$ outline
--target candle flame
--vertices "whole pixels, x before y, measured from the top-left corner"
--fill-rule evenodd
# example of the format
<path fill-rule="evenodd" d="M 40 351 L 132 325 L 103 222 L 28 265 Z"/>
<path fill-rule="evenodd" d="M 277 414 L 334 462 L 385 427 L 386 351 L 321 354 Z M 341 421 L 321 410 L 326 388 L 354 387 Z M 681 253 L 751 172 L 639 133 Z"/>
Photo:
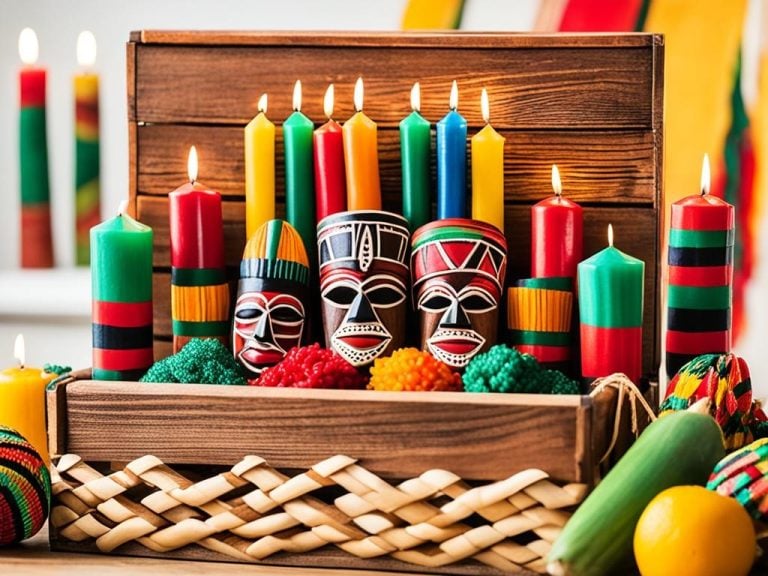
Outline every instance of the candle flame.
<path fill-rule="evenodd" d="M 449 100 L 449 108 L 452 110 L 458 110 L 458 100 L 459 96 L 457 83 L 455 79 L 452 84 Z"/>
<path fill-rule="evenodd" d="M 17 334 L 14 345 L 14 357 L 18 362 L 21 368 L 24 368 L 25 362 L 25 344 L 23 334 Z"/>
<path fill-rule="evenodd" d="M 267 110 L 268 102 L 268 98 L 266 93 L 265 93 L 263 94 L 262 94 L 258 101 L 257 108 L 259 113 L 263 113 L 266 114 Z"/>
<path fill-rule="evenodd" d="M 552 166 L 551 177 L 552 186 L 555 194 L 559 197 L 562 195 L 562 185 L 559 171 L 557 166 L 553 164 Z"/>
<path fill-rule="evenodd" d="M 329 84 L 324 97 L 324 112 L 327 118 L 331 119 L 334 109 L 334 84 Z"/>
<path fill-rule="evenodd" d="M 421 103 L 420 90 L 420 86 L 419 82 L 415 82 L 411 90 L 410 97 L 411 107 L 413 111 L 420 112 Z"/>
<path fill-rule="evenodd" d="M 354 90 L 354 103 L 355 111 L 359 112 L 363 110 L 364 91 L 363 81 L 362 77 L 359 77 L 356 82 Z"/>
<path fill-rule="evenodd" d="M 188 158 L 188 175 L 190 183 L 194 184 L 197 179 L 198 173 L 198 156 L 197 151 L 194 145 L 190 147 Z"/>
<path fill-rule="evenodd" d="M 481 94 L 481 109 L 483 120 L 487 125 L 490 121 L 490 108 L 489 99 L 486 88 L 483 88 Z"/>
<path fill-rule="evenodd" d="M 301 80 L 297 80 L 295 83 L 293 93 L 293 111 L 301 111 L 302 95 L 302 91 Z"/>
<path fill-rule="evenodd" d="M 31 66 L 37 62 L 39 54 L 39 45 L 37 36 L 33 29 L 29 28 L 24 28 L 19 35 L 19 40 L 18 44 L 20 57 L 23 63 Z"/>
<path fill-rule="evenodd" d="M 709 194 L 711 185 L 710 164 L 709 156 L 705 152 L 702 164 L 701 179 L 700 181 L 701 195 Z"/>
<path fill-rule="evenodd" d="M 614 233 L 612 224 L 608 224 L 608 243 L 610 247 L 614 247 Z"/>
<path fill-rule="evenodd" d="M 93 33 L 89 31 L 82 31 L 79 35 L 77 41 L 77 49 L 76 47 L 78 65 L 84 67 L 92 67 L 95 63 L 97 52 L 97 46 L 95 37 Z"/>
<path fill-rule="evenodd" d="M 124 215 L 128 208 L 129 203 L 128 200 L 123 199 L 120 203 L 118 209 L 118 215 L 120 216 Z"/>

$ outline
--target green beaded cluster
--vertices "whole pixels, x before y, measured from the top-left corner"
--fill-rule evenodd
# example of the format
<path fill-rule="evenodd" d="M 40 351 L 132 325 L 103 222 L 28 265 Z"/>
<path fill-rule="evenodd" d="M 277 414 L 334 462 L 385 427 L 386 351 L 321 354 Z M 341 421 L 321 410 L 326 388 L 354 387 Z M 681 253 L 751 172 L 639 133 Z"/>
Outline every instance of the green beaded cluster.
<path fill-rule="evenodd" d="M 502 344 L 491 347 L 486 353 L 477 355 L 466 367 L 463 377 L 464 390 L 468 392 L 529 393 L 540 394 L 580 394 L 579 385 L 559 371 L 543 369 L 532 355 L 526 354 Z"/>
<path fill-rule="evenodd" d="M 140 382 L 163 383 L 188 383 L 234 385 L 246 385 L 246 381 L 239 366 L 234 359 L 230 351 L 219 341 L 215 339 L 195 339 L 191 340 L 176 354 L 155 363 L 140 380 Z"/>

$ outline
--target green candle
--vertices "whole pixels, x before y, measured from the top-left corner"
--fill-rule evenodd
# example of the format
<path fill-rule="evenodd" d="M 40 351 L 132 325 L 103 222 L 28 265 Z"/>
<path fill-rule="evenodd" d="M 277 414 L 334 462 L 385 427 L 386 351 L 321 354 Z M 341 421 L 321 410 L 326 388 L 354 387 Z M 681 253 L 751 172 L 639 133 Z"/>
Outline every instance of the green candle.
<path fill-rule="evenodd" d="M 92 284 L 93 378 L 104 380 L 137 380 L 153 362 L 152 270 L 152 255 L 153 233 L 151 228 L 136 221 L 121 211 L 117 216 L 92 228 L 90 234 Z"/>
<path fill-rule="evenodd" d="M 411 101 L 412 113 L 400 122 L 400 134 L 402 177 L 403 214 L 408 221 L 411 232 L 431 220 L 430 189 L 430 175 L 431 137 L 430 124 L 420 113 L 420 94 L 419 83 L 415 83 L 411 92 Z"/>
<path fill-rule="evenodd" d="M 579 307 L 581 328 L 582 376 L 589 378 L 606 376 L 616 372 L 623 372 L 636 383 L 642 374 L 642 343 L 644 275 L 645 263 L 613 247 L 613 228 L 609 225 L 608 234 L 609 246 L 578 265 Z"/>
<path fill-rule="evenodd" d="M 314 262 L 313 253 L 316 242 L 313 152 L 313 139 L 314 123 L 301 112 L 301 82 L 297 81 L 294 88 L 293 101 L 294 112 L 283 122 L 283 133 L 285 153 L 286 217 L 289 223 L 293 225 L 299 233 L 310 256 L 310 262 Z"/>

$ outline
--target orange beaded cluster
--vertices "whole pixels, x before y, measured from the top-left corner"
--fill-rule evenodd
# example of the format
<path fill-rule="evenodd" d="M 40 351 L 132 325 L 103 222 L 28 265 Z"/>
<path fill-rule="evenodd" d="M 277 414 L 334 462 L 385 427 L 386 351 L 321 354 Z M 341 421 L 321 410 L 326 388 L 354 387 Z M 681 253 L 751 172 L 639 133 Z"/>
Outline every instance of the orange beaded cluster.
<path fill-rule="evenodd" d="M 453 371 L 444 363 L 436 359 L 429 353 L 413 348 L 404 348 L 396 351 L 389 357 L 376 359 L 370 370 L 371 377 L 368 385 L 369 389 L 384 391 L 458 391 L 462 390 L 461 376 Z"/>

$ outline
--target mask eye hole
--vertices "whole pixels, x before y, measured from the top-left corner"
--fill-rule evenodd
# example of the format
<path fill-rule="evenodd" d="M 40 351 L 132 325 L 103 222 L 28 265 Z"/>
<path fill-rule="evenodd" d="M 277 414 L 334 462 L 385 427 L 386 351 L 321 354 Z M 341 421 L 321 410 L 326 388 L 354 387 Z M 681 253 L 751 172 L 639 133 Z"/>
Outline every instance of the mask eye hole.
<path fill-rule="evenodd" d="M 477 290 L 471 290 L 461 295 L 460 299 L 462 307 L 466 312 L 475 313 L 480 313 L 487 312 L 496 308 L 497 304 L 487 293 Z"/>
<path fill-rule="evenodd" d="M 430 290 L 432 291 L 425 292 L 418 302 L 418 308 L 428 312 L 437 313 L 441 313 L 450 307 L 453 303 L 453 299 L 446 293 L 441 290 Z"/>
<path fill-rule="evenodd" d="M 235 317 L 239 320 L 248 323 L 253 322 L 259 319 L 264 313 L 264 312 L 261 308 L 249 306 L 238 309 L 235 312 Z"/>
<path fill-rule="evenodd" d="M 274 308 L 271 312 L 271 317 L 273 321 L 288 324 L 297 323 L 303 321 L 304 317 L 298 310 L 291 306 L 283 305 Z"/>
<path fill-rule="evenodd" d="M 322 294 L 322 298 L 339 307 L 349 307 L 357 295 L 357 290 L 348 284 L 335 284 L 327 288 Z"/>
<path fill-rule="evenodd" d="M 402 302 L 405 297 L 404 293 L 393 286 L 389 285 L 379 285 L 368 291 L 366 295 L 370 303 L 375 306 L 382 307 L 392 307 Z"/>

